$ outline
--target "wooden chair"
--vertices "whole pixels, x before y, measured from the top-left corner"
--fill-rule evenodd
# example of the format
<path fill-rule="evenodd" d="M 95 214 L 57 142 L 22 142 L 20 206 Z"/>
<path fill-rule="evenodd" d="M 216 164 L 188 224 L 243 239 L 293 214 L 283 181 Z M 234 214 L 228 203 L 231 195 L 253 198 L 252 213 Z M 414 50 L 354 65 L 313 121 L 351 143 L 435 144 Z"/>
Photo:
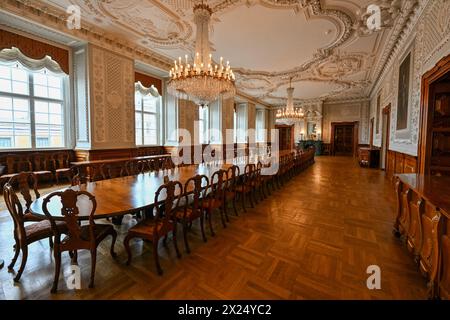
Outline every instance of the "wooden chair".
<path fill-rule="evenodd" d="M 427 278 L 428 282 L 427 284 L 429 297 L 431 298 L 435 298 L 437 292 L 436 288 L 438 269 L 439 271 L 439 262 L 440 256 L 439 245 L 441 213 L 438 208 L 434 207 L 432 204 L 426 203 L 425 206 L 425 214 L 422 214 L 421 218 L 423 242 L 420 252 L 419 261 L 419 269 L 423 275 Z"/>
<path fill-rule="evenodd" d="M 204 213 L 202 207 L 203 200 L 205 199 L 207 190 L 209 186 L 209 180 L 207 176 L 203 175 L 196 175 L 186 181 L 184 188 L 185 193 L 184 198 L 184 207 L 177 211 L 176 217 L 178 222 L 182 224 L 185 247 L 187 253 L 190 253 L 187 234 L 189 226 L 197 219 L 200 219 L 200 224 L 203 241 L 207 241 L 204 228 Z"/>
<path fill-rule="evenodd" d="M 234 165 L 227 169 L 228 181 L 226 186 L 225 195 L 225 200 L 224 209 L 226 213 L 228 201 L 229 202 L 233 203 L 232 204 L 235 215 L 238 216 L 236 201 L 237 203 L 237 193 L 236 188 L 238 185 L 239 180 L 240 176 L 240 170 L 238 166 Z"/>
<path fill-rule="evenodd" d="M 40 177 L 47 177 L 49 176 L 53 178 L 53 174 L 52 169 L 53 171 L 55 166 L 53 162 L 54 160 L 51 155 L 50 153 L 35 153 L 33 156 L 34 168 L 33 172 L 37 175 L 38 179 Z"/>
<path fill-rule="evenodd" d="M 102 224 L 96 224 L 94 221 L 94 215 L 96 208 L 96 201 L 94 196 L 86 191 L 75 191 L 70 189 L 54 192 L 48 195 L 43 202 L 43 211 L 50 222 L 55 240 L 54 246 L 55 270 L 54 280 L 51 292 L 56 293 L 59 279 L 61 263 L 61 253 L 65 251 L 73 252 L 73 258 L 76 263 L 77 256 L 77 250 L 89 250 L 91 255 L 91 272 L 89 288 L 93 288 L 95 272 L 97 247 L 107 236 L 112 235 L 112 242 L 110 250 L 111 257 L 116 257 L 114 249 L 117 233 L 112 225 Z M 61 230 L 58 224 L 61 224 L 50 213 L 48 209 L 50 201 L 55 197 L 60 198 L 62 207 L 60 209 L 64 220 L 67 226 L 67 236 L 61 240 Z M 78 217 L 79 211 L 77 204 L 79 197 L 87 197 L 91 206 L 82 207 L 86 210 L 90 210 L 89 220 L 89 224 L 85 225 L 80 225 Z"/>
<path fill-rule="evenodd" d="M 441 243 L 442 243 L 442 247 L 441 252 L 442 252 L 441 263 L 442 266 L 447 266 L 447 268 L 442 268 L 441 273 L 439 277 L 439 296 L 443 299 L 450 300 L 450 268 L 448 267 L 450 264 L 450 237 L 447 235 L 443 235 Z"/>
<path fill-rule="evenodd" d="M 34 221 L 38 221 L 45 220 L 30 214 L 30 207 L 33 201 L 39 198 L 40 194 L 38 190 L 37 185 L 38 180 L 36 175 L 32 172 L 22 172 L 12 176 L 7 183 L 13 187 L 17 186 L 17 189 L 23 197 L 22 208 L 25 207 L 23 218 L 25 222 Z M 32 190 L 34 194 L 34 200 L 31 192 Z"/>
<path fill-rule="evenodd" d="M 258 162 L 255 167 L 254 176 L 253 183 L 252 181 L 253 188 L 253 192 L 255 195 L 255 201 L 256 199 L 256 194 L 259 193 L 259 200 L 261 201 L 267 197 L 265 193 L 264 186 L 264 181 L 261 173 L 262 169 L 262 163 Z"/>
<path fill-rule="evenodd" d="M 24 210 L 12 186 L 8 182 L 4 186 L 3 194 L 6 205 L 14 223 L 14 234 L 15 244 L 14 248 L 15 252 L 14 256 L 8 268 L 9 270 L 13 270 L 15 264 L 19 255 L 20 251 L 22 251 L 22 259 L 20 267 L 13 281 L 19 281 L 26 265 L 28 254 L 28 245 L 37 241 L 48 238 L 52 238 L 53 234 L 49 220 L 44 220 L 25 226 L 25 222 L 31 221 L 26 218 Z M 58 222 L 55 226 L 61 233 L 65 233 L 67 229 L 64 222 Z"/>
<path fill-rule="evenodd" d="M 224 206 L 225 202 L 225 193 L 226 185 L 228 178 L 227 171 L 220 169 L 213 174 L 210 181 L 209 191 L 206 197 L 202 202 L 201 206 L 206 215 L 208 219 L 211 235 L 214 237 L 215 233 L 212 226 L 212 215 L 215 210 L 219 210 L 223 227 L 226 228 L 225 217 L 228 221 L 228 218 L 225 214 Z"/>
<path fill-rule="evenodd" d="M 101 174 L 104 180 L 108 179 L 119 178 L 117 177 L 122 177 L 125 175 L 125 171 L 123 167 L 122 168 L 118 168 L 117 164 L 107 163 L 103 164 L 102 164 L 100 168 Z"/>
<path fill-rule="evenodd" d="M 243 211 L 246 212 L 246 208 L 245 204 L 246 196 L 249 195 L 249 197 L 250 203 L 252 208 L 254 208 L 254 202 L 252 193 L 253 191 L 253 185 L 255 166 L 254 164 L 247 164 L 245 167 L 243 176 L 242 177 L 242 182 L 238 185 L 237 185 L 235 189 L 241 200 Z"/>
<path fill-rule="evenodd" d="M 82 184 L 84 184 L 88 182 L 93 182 L 97 181 L 102 180 L 104 179 L 103 174 L 101 169 L 102 165 L 103 164 L 91 164 L 93 165 L 88 165 L 80 167 L 73 167 L 72 169 L 73 173 L 72 182 L 72 186 L 74 180 Z"/>
<path fill-rule="evenodd" d="M 129 230 L 124 240 L 124 244 L 128 257 L 126 264 L 129 265 L 131 262 L 132 256 L 129 244 L 130 240 L 134 238 L 139 238 L 151 241 L 153 245 L 153 254 L 158 275 L 162 275 L 163 271 L 159 263 L 158 246 L 159 240 L 162 238 L 167 238 L 168 234 L 172 233 L 174 246 L 179 259 L 181 256 L 177 244 L 177 224 L 175 215 L 181 198 L 183 188 L 180 182 L 176 181 L 169 181 L 168 183 L 159 187 L 155 194 L 156 214 L 153 219 L 148 218 L 141 221 L 131 228 Z M 176 195 L 177 186 L 179 190 L 178 194 Z"/>
<path fill-rule="evenodd" d="M 126 162 L 124 168 L 124 174 L 128 175 L 126 176 L 131 176 L 136 175 L 142 173 L 143 169 L 142 167 L 143 165 L 142 161 L 130 160 Z"/>
<path fill-rule="evenodd" d="M 11 177 L 22 171 L 27 172 L 32 172 L 33 168 L 31 158 L 29 155 L 20 155 L 10 154 L 6 156 L 7 173 L 0 177 L 0 181 L 3 185 L 3 183 L 8 181 Z"/>
<path fill-rule="evenodd" d="M 70 154 L 67 152 L 58 152 L 53 154 L 53 158 L 55 167 L 55 176 L 56 184 L 59 184 L 59 179 L 62 177 L 66 177 L 70 183 L 73 177 L 73 172 L 70 167 Z"/>

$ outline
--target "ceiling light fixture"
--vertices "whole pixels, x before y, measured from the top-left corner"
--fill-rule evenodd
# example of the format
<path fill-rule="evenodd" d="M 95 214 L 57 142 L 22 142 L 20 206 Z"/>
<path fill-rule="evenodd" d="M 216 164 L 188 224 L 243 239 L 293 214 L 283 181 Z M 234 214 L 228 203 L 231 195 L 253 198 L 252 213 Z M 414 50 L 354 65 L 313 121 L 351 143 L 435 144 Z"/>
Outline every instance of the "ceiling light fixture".
<path fill-rule="evenodd" d="M 304 114 L 302 108 L 297 108 L 299 109 L 294 108 L 293 97 L 294 88 L 291 85 L 292 78 L 290 78 L 290 81 L 289 86 L 287 89 L 287 104 L 285 108 L 279 109 L 278 110 L 276 114 L 276 120 L 278 120 L 285 123 L 292 124 L 304 118 Z"/>
<path fill-rule="evenodd" d="M 170 72 L 170 79 L 168 83 L 168 92 L 178 98 L 190 100 L 203 107 L 207 105 L 221 97 L 226 99 L 234 96 L 236 92 L 235 87 L 235 77 L 228 61 L 225 65 L 221 56 L 219 64 L 213 65 L 212 56 L 209 43 L 209 24 L 212 13 L 211 7 L 203 3 L 195 5 L 193 9 L 194 15 L 194 21 L 196 25 L 196 43 L 195 47 L 196 53 L 192 66 L 188 60 L 188 56 L 186 53 L 184 61 L 180 58 L 174 61 L 174 66 Z"/>

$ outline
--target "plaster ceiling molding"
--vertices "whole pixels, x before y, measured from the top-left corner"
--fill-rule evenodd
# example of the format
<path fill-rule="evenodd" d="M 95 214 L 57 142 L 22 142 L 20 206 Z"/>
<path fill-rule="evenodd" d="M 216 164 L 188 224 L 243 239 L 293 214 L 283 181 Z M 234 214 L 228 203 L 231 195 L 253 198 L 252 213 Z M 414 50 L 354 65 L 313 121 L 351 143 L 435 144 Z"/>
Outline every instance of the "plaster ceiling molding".
<path fill-rule="evenodd" d="M 107 32 L 95 22 L 91 23 L 82 19 L 81 29 L 77 29 L 69 30 L 66 23 L 68 15 L 65 9 L 73 3 L 68 0 L 44 0 L 40 1 L 18 0 L 6 0 L 0 2 L 0 9 L 15 16 L 15 19 L 25 19 L 29 21 L 29 29 L 23 31 L 33 33 L 32 30 L 37 24 L 61 32 L 78 40 L 87 41 L 112 51 L 146 62 L 162 69 L 169 70 L 172 60 L 152 50 L 136 44 L 126 37 L 120 37 L 111 32 Z"/>
<path fill-rule="evenodd" d="M 386 43 L 382 54 L 372 70 L 372 73 L 376 79 L 374 84 L 379 82 L 382 76 L 391 66 L 399 50 L 404 46 L 407 39 L 411 34 L 416 24 L 421 13 L 429 0 L 419 1 L 421 0 L 403 0 L 402 4 L 402 8 L 391 31 L 389 38 Z M 371 95 L 376 85 L 373 85 Z"/>
<path fill-rule="evenodd" d="M 321 1 L 265 0 L 241 1 L 226 0 L 213 8 L 220 18 L 215 34 L 223 45 L 217 49 L 238 65 L 234 69 L 240 90 L 246 93 L 257 97 L 268 103 L 280 103 L 280 98 L 274 97 L 272 93 L 287 84 L 289 78 L 300 80 L 322 81 L 328 81 L 341 78 L 345 75 L 353 75 L 362 71 L 362 67 L 368 65 L 364 62 L 370 54 L 355 52 L 347 55 L 340 60 L 340 56 L 333 57 L 336 49 L 350 39 L 353 33 L 351 16 L 344 10 L 322 8 Z M 263 42 L 266 50 L 250 48 L 258 52 L 258 57 L 249 56 L 247 61 L 243 61 L 243 54 L 246 50 L 235 51 L 234 48 L 252 44 L 254 48 L 255 37 L 247 39 L 241 32 L 239 37 L 243 43 L 234 45 L 230 45 L 231 40 L 227 42 L 227 37 L 237 38 L 230 34 L 230 28 L 241 30 L 246 29 L 244 24 L 255 20 L 247 17 L 251 14 L 255 16 L 264 17 L 264 10 L 270 13 L 271 17 L 266 19 L 259 18 L 273 30 L 277 26 L 288 24 L 290 19 L 297 21 L 303 18 L 305 27 L 298 29 L 304 31 L 296 34 L 294 28 L 290 31 L 282 32 L 277 37 L 290 45 L 301 44 L 302 48 L 298 50 L 291 50 L 295 61 L 289 61 L 289 55 L 284 52 L 283 57 L 262 57 L 267 51 L 267 42 Z M 309 50 L 304 44 L 310 44 L 316 39 L 325 39 L 322 34 L 316 35 L 307 41 L 302 41 L 301 37 L 309 36 L 314 30 L 309 31 L 304 28 L 309 25 L 316 28 L 320 25 L 323 29 L 325 25 L 328 33 L 333 33 L 333 37 L 328 37 L 328 41 L 316 44 Z M 252 26 L 255 30 L 252 35 L 258 30 L 261 36 L 266 37 L 268 32 L 264 32 L 264 25 Z M 279 23 L 270 20 L 276 15 L 283 15 L 283 19 Z M 271 42 L 271 48 L 279 48 L 284 46 Z M 348 89 L 352 81 L 342 84 L 343 89 Z M 267 70 L 267 61 L 276 62 L 270 64 L 272 70 Z M 286 35 L 294 35 L 293 39 L 286 39 Z M 303 55 L 301 59 L 297 58 L 300 51 Z M 237 20 L 243 27 L 235 26 Z M 228 20 L 232 20 L 234 25 L 228 24 Z M 277 65 L 277 62 L 284 62 L 284 65 Z M 338 93 L 336 91 L 331 91 L 330 95 Z M 280 95 L 285 97 L 285 91 Z M 330 57 L 329 64 L 325 65 Z M 315 27 L 314 23 L 320 23 Z M 238 55 L 234 59 L 233 54 Z M 361 74 L 357 80 L 361 80 Z M 246 8 L 248 13 L 243 12 Z M 310 51 L 309 55 L 304 53 Z"/>
<path fill-rule="evenodd" d="M 370 59 L 371 59 L 371 55 L 367 55 L 366 53 L 346 53 L 342 55 L 338 53 L 333 54 L 323 61 L 324 62 L 319 63 L 312 68 L 311 69 L 317 76 L 323 79 L 334 79 L 338 80 L 343 78 L 368 69 L 368 63 L 365 62 Z"/>
<path fill-rule="evenodd" d="M 124 35 L 131 34 L 141 39 L 146 39 L 153 46 L 159 48 L 184 48 L 193 34 L 193 29 L 190 23 L 186 22 L 175 12 L 163 2 L 155 0 L 140 1 L 136 0 L 109 0 L 105 1 L 83 0 L 70 0 L 72 4 L 78 5 L 83 9 L 82 12 L 87 12 L 89 16 L 86 18 L 92 22 L 101 22 L 104 28 L 113 30 L 118 33 Z"/>
<path fill-rule="evenodd" d="M 323 81 L 315 79 L 304 79 L 306 80 L 297 81 L 292 83 L 292 87 L 294 88 L 294 92 L 296 92 L 296 97 L 294 100 L 295 104 L 314 99 L 323 99 L 345 89 L 348 86 L 344 83 L 339 83 L 335 81 Z M 274 91 L 261 98 L 264 101 L 271 101 L 272 103 L 276 101 L 275 105 L 285 105 L 287 101 L 286 96 L 286 90 L 289 84 L 288 83 L 279 87 Z"/>
<path fill-rule="evenodd" d="M 402 0 L 375 0 L 370 2 L 367 6 L 365 6 L 358 12 L 359 16 L 353 27 L 356 31 L 359 36 L 365 36 L 370 35 L 381 30 L 393 27 L 396 19 L 400 13 L 402 5 Z M 375 5 L 379 7 L 381 12 L 381 26 L 377 29 L 369 29 L 367 22 L 372 14 L 368 9 L 370 5 Z"/>

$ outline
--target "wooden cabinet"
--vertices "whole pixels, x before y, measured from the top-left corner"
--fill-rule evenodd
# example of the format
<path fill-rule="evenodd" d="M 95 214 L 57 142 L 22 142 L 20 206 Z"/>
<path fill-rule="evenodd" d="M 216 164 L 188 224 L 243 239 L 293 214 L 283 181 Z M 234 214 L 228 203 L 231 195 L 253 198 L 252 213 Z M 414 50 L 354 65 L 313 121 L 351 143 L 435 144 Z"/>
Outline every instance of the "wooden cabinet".
<path fill-rule="evenodd" d="M 359 163 L 361 167 L 379 168 L 380 158 L 380 149 L 365 147 L 363 148 L 359 148 Z"/>

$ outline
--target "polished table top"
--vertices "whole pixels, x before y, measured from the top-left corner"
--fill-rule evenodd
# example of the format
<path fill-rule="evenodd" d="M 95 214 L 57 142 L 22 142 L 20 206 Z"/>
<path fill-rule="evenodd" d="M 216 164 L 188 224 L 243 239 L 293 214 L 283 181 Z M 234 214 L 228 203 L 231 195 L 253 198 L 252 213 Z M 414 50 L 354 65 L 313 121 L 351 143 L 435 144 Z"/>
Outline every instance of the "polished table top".
<path fill-rule="evenodd" d="M 422 197 L 440 209 L 441 212 L 450 217 L 450 177 L 440 176 L 435 176 L 412 173 L 413 174 L 398 174 L 396 175 L 401 181 L 407 185 Z"/>
<path fill-rule="evenodd" d="M 188 179 L 198 174 L 206 175 L 210 179 L 214 172 L 222 168 L 226 171 L 232 164 L 214 165 L 208 165 L 202 164 L 176 168 L 171 170 L 164 170 L 136 175 L 98 181 L 71 187 L 74 190 L 83 190 L 87 191 L 95 196 L 97 203 L 97 208 L 94 215 L 96 219 L 122 215 L 140 210 L 154 205 L 154 201 L 155 193 L 160 186 L 164 184 L 164 177 L 166 174 L 171 181 L 179 181 L 183 186 Z M 87 219 L 91 208 L 91 204 L 86 197 L 80 197 L 77 205 L 80 211 L 79 215 L 80 219 Z M 48 205 L 49 211 L 56 219 L 62 218 L 60 213 L 61 205 L 60 201 L 58 197 L 54 197 Z M 30 209 L 31 213 L 38 216 L 45 216 L 42 206 L 43 200 L 48 195 L 44 195 L 32 203 Z M 244 172 L 245 165 L 238 164 L 242 176 Z M 161 199 L 165 199 L 163 193 Z"/>
<path fill-rule="evenodd" d="M 71 165 L 76 166 L 82 166 L 99 164 L 112 163 L 124 162 L 132 160 L 137 160 L 135 161 L 143 160 L 147 160 L 165 158 L 171 157 L 171 154 L 163 154 L 159 155 L 143 156 L 128 158 L 121 158 L 111 159 L 97 160 L 83 161 L 71 162 Z"/>

